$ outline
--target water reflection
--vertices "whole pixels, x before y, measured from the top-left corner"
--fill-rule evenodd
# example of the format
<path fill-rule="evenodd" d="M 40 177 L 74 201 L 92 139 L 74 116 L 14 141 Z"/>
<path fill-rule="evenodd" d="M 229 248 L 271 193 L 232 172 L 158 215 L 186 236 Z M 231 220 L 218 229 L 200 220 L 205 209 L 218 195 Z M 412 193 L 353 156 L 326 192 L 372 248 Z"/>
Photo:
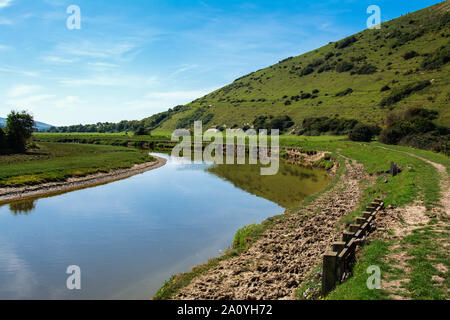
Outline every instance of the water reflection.
<path fill-rule="evenodd" d="M 36 209 L 36 204 L 37 200 L 23 200 L 25 201 L 21 201 L 10 203 L 9 206 L 10 211 L 15 215 L 27 215 L 29 214 Z"/>
<path fill-rule="evenodd" d="M 218 165 L 211 167 L 207 170 L 217 176 L 232 183 L 237 187 L 250 193 L 276 203 L 285 208 L 290 208 L 299 205 L 306 197 L 319 191 L 326 187 L 329 182 L 329 177 L 326 171 L 295 166 L 284 163 L 280 163 L 280 168 L 277 175 L 269 176 L 262 176 L 260 173 L 260 166 L 256 165 Z"/>
<path fill-rule="evenodd" d="M 282 213 L 284 207 L 289 207 L 293 201 L 297 202 L 326 184 L 325 172 L 281 165 L 279 175 L 262 177 L 258 166 L 194 164 L 183 161 L 177 161 L 166 155 L 156 154 L 169 159 L 166 166 L 121 181 L 41 199 L 17 202 L 0 207 L 0 299 L 150 299 L 165 281 L 175 274 L 188 271 L 193 267 L 217 256 L 232 243 L 235 232 L 245 225 L 261 222 L 267 218 Z M 69 265 L 79 265 L 82 270 L 82 291 L 69 291 L 66 287 L 66 270 Z"/>

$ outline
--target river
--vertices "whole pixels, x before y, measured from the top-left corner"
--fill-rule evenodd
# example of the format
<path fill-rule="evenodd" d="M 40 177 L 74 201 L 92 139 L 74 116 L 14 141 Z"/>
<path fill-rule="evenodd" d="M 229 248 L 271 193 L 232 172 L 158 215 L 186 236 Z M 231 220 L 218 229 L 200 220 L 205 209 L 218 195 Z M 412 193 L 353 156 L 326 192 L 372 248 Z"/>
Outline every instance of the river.
<path fill-rule="evenodd" d="M 305 197 L 322 189 L 329 183 L 327 175 L 323 170 L 307 169 L 282 164 L 278 175 L 271 177 L 261 177 L 257 166 L 238 166 L 184 163 L 163 154 L 155 154 L 168 159 L 167 166 L 120 181 L 50 197 L 4 205 L 0 207 L 0 299 L 150 299 L 172 274 L 189 271 L 193 267 L 221 254 L 232 243 L 235 232 L 243 226 L 253 223 L 259 223 L 269 217 L 283 213 L 285 208 L 300 204 Z M 67 267 L 73 265 L 79 266 L 81 271 L 81 290 L 69 290 L 66 285 Z"/>

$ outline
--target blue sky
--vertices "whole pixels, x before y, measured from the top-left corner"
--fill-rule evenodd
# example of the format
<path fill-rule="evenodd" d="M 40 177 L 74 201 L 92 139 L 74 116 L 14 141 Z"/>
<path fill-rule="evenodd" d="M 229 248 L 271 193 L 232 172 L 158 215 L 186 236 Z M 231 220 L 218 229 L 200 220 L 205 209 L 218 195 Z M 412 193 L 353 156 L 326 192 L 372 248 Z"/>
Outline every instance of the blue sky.
<path fill-rule="evenodd" d="M 369 16 L 366 12 L 368 5 L 380 5 L 383 22 L 439 2 L 428 0 L 367 1 L 363 0 L 281 0 L 277 1 L 185 0 L 0 0 L 0 117 L 4 117 L 12 109 L 25 109 L 33 113 L 37 120 L 58 125 L 141 119 L 179 104 L 187 103 L 248 73 L 273 64 L 287 57 L 301 54 L 364 29 Z M 78 5 L 81 10 L 81 30 L 69 30 L 66 26 L 68 5 Z"/>

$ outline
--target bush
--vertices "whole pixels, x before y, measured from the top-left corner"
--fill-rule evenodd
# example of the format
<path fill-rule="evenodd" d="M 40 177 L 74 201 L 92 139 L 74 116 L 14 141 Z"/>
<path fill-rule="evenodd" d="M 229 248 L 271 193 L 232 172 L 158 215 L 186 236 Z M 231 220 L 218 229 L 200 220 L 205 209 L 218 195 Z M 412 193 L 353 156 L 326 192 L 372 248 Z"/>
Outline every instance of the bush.
<path fill-rule="evenodd" d="M 141 136 L 150 135 L 150 132 L 146 129 L 144 127 L 140 127 L 135 131 L 134 135 L 137 136 Z"/>
<path fill-rule="evenodd" d="M 354 127 L 358 124 L 358 121 L 354 119 L 344 119 L 336 118 L 321 117 L 317 118 L 306 118 L 302 123 L 302 127 L 299 132 L 300 135 L 310 135 L 312 136 L 324 134 L 340 135 L 344 135 L 349 134 Z"/>
<path fill-rule="evenodd" d="M 381 106 L 386 106 L 391 105 L 398 102 L 412 94 L 412 93 L 417 92 L 422 90 L 428 86 L 431 85 L 431 81 L 421 81 L 410 84 L 408 84 L 400 88 L 396 88 L 389 96 L 383 99 L 380 103 Z"/>
<path fill-rule="evenodd" d="M 325 60 L 329 60 L 330 58 L 334 57 L 335 54 L 332 52 L 330 52 L 325 55 Z"/>
<path fill-rule="evenodd" d="M 314 69 L 311 67 L 309 66 L 305 68 L 300 72 L 300 76 L 305 76 L 310 74 L 314 72 Z"/>
<path fill-rule="evenodd" d="M 312 94 L 308 93 L 303 93 L 300 95 L 300 99 L 304 100 L 307 99 L 311 98 L 312 96 Z"/>
<path fill-rule="evenodd" d="M 438 115 L 437 111 L 418 108 L 413 108 L 402 113 L 389 115 L 386 120 L 386 127 L 381 133 L 379 140 L 384 143 L 389 144 L 400 144 L 418 148 L 431 150 L 448 154 L 449 148 L 450 128 L 438 126 L 432 122 Z"/>
<path fill-rule="evenodd" d="M 426 57 L 422 63 L 421 67 L 425 70 L 432 70 L 437 69 L 446 64 L 450 61 L 450 47 L 449 45 L 445 45 L 436 50 L 433 54 Z"/>
<path fill-rule="evenodd" d="M 382 129 L 376 126 L 371 126 L 363 124 L 358 124 L 351 132 L 349 135 L 350 140 L 354 141 L 367 142 L 371 142 L 375 135 L 379 134 L 381 130 Z"/>
<path fill-rule="evenodd" d="M 356 42 L 357 42 L 357 40 L 355 36 L 352 36 L 335 43 L 335 48 L 338 49 L 343 49 L 350 46 Z"/>
<path fill-rule="evenodd" d="M 355 67 L 354 66 L 352 63 L 345 61 L 340 61 L 342 62 L 337 63 L 335 68 L 337 72 L 342 73 L 342 72 L 346 72 L 351 70 Z"/>
<path fill-rule="evenodd" d="M 357 74 L 364 75 L 372 74 L 376 72 L 377 72 L 377 67 L 367 63 L 356 69 L 355 73 Z"/>
<path fill-rule="evenodd" d="M 380 90 L 382 92 L 391 90 L 391 88 L 387 85 L 383 86 Z"/>
<path fill-rule="evenodd" d="M 353 89 L 349 88 L 347 89 L 337 93 L 335 96 L 338 97 L 342 97 L 352 93 L 353 91 Z"/>
<path fill-rule="evenodd" d="M 410 51 L 406 53 L 402 56 L 405 60 L 409 60 L 417 56 L 419 56 L 419 55 L 416 51 L 412 50 L 414 51 Z"/>
<path fill-rule="evenodd" d="M 279 132 L 283 132 L 290 128 L 295 124 L 289 116 L 285 115 L 283 116 L 279 116 L 275 117 L 271 116 L 267 117 L 268 116 L 260 116 L 256 118 L 253 122 L 254 127 L 256 130 L 265 129 L 271 130 L 273 129 L 277 129 L 281 131 Z"/>

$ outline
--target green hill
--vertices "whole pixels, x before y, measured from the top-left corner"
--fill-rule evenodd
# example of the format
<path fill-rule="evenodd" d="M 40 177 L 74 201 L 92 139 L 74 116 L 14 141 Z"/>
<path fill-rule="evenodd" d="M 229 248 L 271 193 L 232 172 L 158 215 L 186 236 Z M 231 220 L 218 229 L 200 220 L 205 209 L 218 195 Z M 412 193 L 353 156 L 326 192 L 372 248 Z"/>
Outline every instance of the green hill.
<path fill-rule="evenodd" d="M 289 115 L 298 126 L 305 118 L 325 116 L 360 120 L 372 124 L 382 124 L 389 110 L 403 110 L 409 107 L 421 107 L 439 111 L 438 124 L 450 125 L 450 29 L 450 3 L 447 1 L 433 6 L 398 18 L 382 24 L 381 30 L 365 30 L 350 37 L 296 57 L 287 58 L 277 64 L 237 79 L 233 83 L 181 107 L 143 120 L 144 125 L 162 130 L 172 130 L 177 127 L 190 127 L 195 120 L 201 120 L 209 127 L 219 126 L 240 127 L 253 122 L 258 115 Z"/>

